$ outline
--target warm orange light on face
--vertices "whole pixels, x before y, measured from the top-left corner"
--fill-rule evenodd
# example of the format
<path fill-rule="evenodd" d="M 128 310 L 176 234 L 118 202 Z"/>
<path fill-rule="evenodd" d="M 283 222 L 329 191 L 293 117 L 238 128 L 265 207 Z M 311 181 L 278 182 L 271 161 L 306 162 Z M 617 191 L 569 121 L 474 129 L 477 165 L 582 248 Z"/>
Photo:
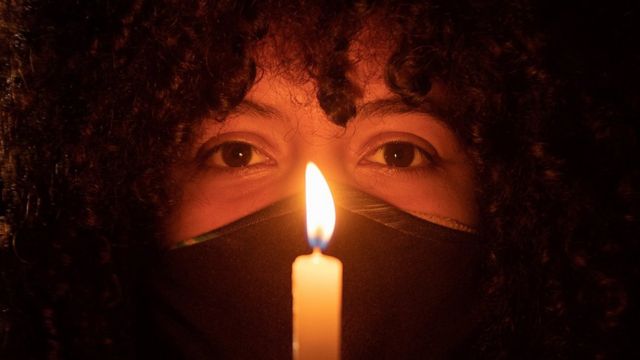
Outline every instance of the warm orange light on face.
<path fill-rule="evenodd" d="M 327 182 L 319 169 L 312 161 L 307 164 L 305 176 L 306 182 L 305 193 L 306 191 L 306 211 L 307 237 L 310 245 L 314 248 L 325 248 L 329 241 L 335 227 L 335 222 L 336 218 L 334 201 Z"/>

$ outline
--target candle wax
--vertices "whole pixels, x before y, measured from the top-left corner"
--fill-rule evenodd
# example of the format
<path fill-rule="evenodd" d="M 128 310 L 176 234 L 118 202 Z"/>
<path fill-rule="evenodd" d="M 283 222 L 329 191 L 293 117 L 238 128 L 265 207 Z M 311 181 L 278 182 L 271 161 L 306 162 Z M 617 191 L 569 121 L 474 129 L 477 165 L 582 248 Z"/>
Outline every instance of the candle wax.
<path fill-rule="evenodd" d="M 342 263 L 334 257 L 323 255 L 318 248 L 311 254 L 297 257 L 292 267 L 293 303 L 293 354 L 295 360 L 329 360 L 340 359 L 340 321 L 342 289 Z"/>

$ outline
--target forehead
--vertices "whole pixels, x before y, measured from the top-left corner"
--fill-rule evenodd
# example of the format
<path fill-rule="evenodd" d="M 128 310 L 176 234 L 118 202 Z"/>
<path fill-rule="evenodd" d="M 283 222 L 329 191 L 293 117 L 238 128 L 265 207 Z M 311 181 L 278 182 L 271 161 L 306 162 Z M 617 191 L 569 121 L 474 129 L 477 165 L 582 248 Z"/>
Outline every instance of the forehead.
<path fill-rule="evenodd" d="M 351 65 L 346 77 L 359 89 L 359 94 L 353 100 L 357 109 L 356 118 L 372 112 L 379 114 L 390 113 L 419 112 L 427 113 L 443 121 L 446 117 L 442 109 L 446 98 L 445 86 L 435 81 L 424 103 L 420 109 L 404 104 L 399 95 L 391 91 L 385 81 L 385 74 L 387 62 L 391 52 L 388 46 L 369 47 L 367 42 L 359 41 L 354 41 L 350 51 Z M 258 67 L 256 80 L 240 106 L 236 111 L 243 112 L 247 110 L 260 112 L 266 116 L 274 108 L 281 112 L 300 112 L 305 117 L 326 117 L 317 100 L 318 83 L 305 68 L 288 66 L 275 62 L 272 57 L 277 55 L 273 46 L 260 53 L 256 59 Z"/>
<path fill-rule="evenodd" d="M 251 51 L 257 67 L 256 80 L 246 97 L 250 99 L 257 97 L 273 97 L 288 98 L 297 106 L 313 105 L 316 100 L 318 89 L 318 73 L 323 73 L 322 66 L 333 66 L 344 72 L 346 79 L 357 88 L 358 92 L 353 100 L 357 103 L 370 101 L 377 98 L 393 96 L 385 83 L 384 78 L 388 60 L 393 50 L 390 34 L 385 32 L 383 36 L 366 27 L 350 40 L 347 53 L 348 63 L 341 66 L 336 64 L 326 64 L 334 54 L 319 51 L 315 52 L 302 44 L 284 39 L 277 33 L 256 44 Z M 318 59 L 323 56 L 327 59 Z"/>
<path fill-rule="evenodd" d="M 436 81 L 430 81 L 431 89 L 420 104 L 410 105 L 403 102 L 401 97 L 387 86 L 386 78 L 389 60 L 397 49 L 400 32 L 395 30 L 393 26 L 379 26 L 384 24 L 380 19 L 370 18 L 348 41 L 345 51 L 340 58 L 337 50 L 329 46 L 326 37 L 319 36 L 317 42 L 301 41 L 288 29 L 280 30 L 274 29 L 262 40 L 255 43 L 249 47 L 250 56 L 254 59 L 256 66 L 256 78 L 241 104 L 232 114 L 244 113 L 247 104 L 268 104 L 282 112 L 289 112 L 299 120 L 311 117 L 327 120 L 334 123 L 352 122 L 360 117 L 363 108 L 383 110 L 375 113 L 421 112 L 430 114 L 442 120 L 447 117 L 445 113 L 446 109 L 445 87 Z M 335 117 L 329 114 L 334 110 L 339 111 L 344 104 L 355 107 L 355 114 Z M 336 102 L 326 100 L 327 90 L 331 95 L 343 96 Z M 302 113 L 292 114 L 296 111 L 303 111 Z M 375 103 L 373 107 L 368 107 L 371 103 Z"/>

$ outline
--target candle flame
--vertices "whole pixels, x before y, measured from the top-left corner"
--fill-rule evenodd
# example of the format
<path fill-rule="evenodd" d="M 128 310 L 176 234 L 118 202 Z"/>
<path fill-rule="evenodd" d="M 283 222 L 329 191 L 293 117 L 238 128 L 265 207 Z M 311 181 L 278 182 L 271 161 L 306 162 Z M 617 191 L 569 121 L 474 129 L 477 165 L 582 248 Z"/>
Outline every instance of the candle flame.
<path fill-rule="evenodd" d="M 334 230 L 336 217 L 334 201 L 329 187 L 324 177 L 319 169 L 313 162 L 308 162 L 306 169 L 306 210 L 307 236 L 309 244 L 314 248 L 320 248 L 324 249 L 327 245 Z"/>

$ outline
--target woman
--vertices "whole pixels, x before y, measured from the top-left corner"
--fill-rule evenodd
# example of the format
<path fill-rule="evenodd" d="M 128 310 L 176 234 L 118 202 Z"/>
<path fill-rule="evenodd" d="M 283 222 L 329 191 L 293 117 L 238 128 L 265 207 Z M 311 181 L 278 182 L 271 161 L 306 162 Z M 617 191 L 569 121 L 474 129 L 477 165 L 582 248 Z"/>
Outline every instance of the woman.
<path fill-rule="evenodd" d="M 638 78 L 634 63 L 638 53 L 629 43 L 634 9 L 588 9 L 567 24 L 566 16 L 575 10 L 523 3 L 302 2 L 294 4 L 241 2 L 189 4 L 139 1 L 135 3 L 3 5 L 3 173 L 3 318 L 8 356 L 66 358 L 133 357 L 160 349 L 159 338 L 177 356 L 257 354 L 245 342 L 224 339 L 225 328 L 203 327 L 193 318 L 213 316 L 230 327 L 236 317 L 203 312 L 185 316 L 197 305 L 172 296 L 174 283 L 198 294 L 205 279 L 180 278 L 175 271 L 194 258 L 182 249 L 166 250 L 208 231 L 224 229 L 298 192 L 300 163 L 315 159 L 334 182 L 388 204 L 387 212 L 412 214 L 450 230 L 469 234 L 479 246 L 468 258 L 467 287 L 452 287 L 454 312 L 474 308 L 457 322 L 465 326 L 448 331 L 444 320 L 412 308 L 393 329 L 411 320 L 407 333 L 386 344 L 402 357 L 430 354 L 445 357 L 619 357 L 634 354 L 630 338 L 637 325 L 637 169 L 637 93 L 625 81 Z M 376 333 L 366 340 L 361 336 L 373 312 L 354 315 L 356 306 L 345 304 L 345 335 L 344 358 L 371 354 L 352 350 L 383 341 Z M 206 301 L 238 300 L 240 286 L 222 284 L 230 275 L 217 279 Z M 415 304 L 434 304 L 429 291 L 418 294 Z M 355 219 L 357 209 L 345 200 L 345 215 Z M 350 249 L 336 242 L 336 251 L 352 259 Z M 587 27 L 596 16 L 611 27 Z M 407 277 L 426 285 L 435 277 Z M 255 230 L 241 228 L 232 235 L 243 237 Z M 203 335 L 191 342 L 186 328 Z M 162 272 L 139 274 L 153 265 Z M 226 259 L 208 259 L 213 268 Z M 474 297 L 473 305 L 456 301 Z M 386 241 L 376 251 L 389 251 Z"/>

